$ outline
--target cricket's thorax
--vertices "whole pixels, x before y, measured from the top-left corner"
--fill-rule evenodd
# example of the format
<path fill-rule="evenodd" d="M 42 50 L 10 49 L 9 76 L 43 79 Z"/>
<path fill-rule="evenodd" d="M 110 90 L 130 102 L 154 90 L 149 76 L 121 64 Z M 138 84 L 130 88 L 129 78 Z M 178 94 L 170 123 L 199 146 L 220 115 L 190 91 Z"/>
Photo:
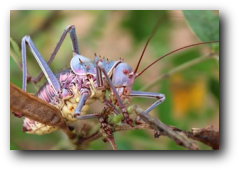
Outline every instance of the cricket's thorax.
<path fill-rule="evenodd" d="M 55 95 L 51 86 L 47 83 L 40 89 L 36 95 L 40 98 L 56 107 L 60 110 L 65 121 L 69 123 L 78 120 L 74 116 L 75 109 L 81 98 L 80 91 L 82 88 L 86 88 L 90 90 L 90 97 L 86 102 L 81 111 L 81 115 L 85 115 L 89 109 L 89 105 L 97 100 L 103 101 L 105 94 L 105 89 L 101 90 L 97 89 L 97 84 L 95 75 L 90 74 L 86 75 L 77 75 L 69 69 L 60 72 L 56 76 L 61 86 L 62 90 L 60 96 Z M 58 129 L 57 127 L 50 126 L 25 118 L 23 124 L 23 129 L 29 133 L 37 134 L 41 134 L 50 133 Z"/>

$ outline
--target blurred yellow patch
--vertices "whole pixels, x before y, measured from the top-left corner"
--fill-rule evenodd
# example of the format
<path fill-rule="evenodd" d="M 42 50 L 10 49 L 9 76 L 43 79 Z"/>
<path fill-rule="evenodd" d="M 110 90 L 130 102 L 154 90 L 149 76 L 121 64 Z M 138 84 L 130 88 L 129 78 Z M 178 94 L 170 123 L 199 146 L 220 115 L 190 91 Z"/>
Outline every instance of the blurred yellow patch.
<path fill-rule="evenodd" d="M 173 109 L 173 113 L 176 118 L 180 118 L 184 116 L 191 111 L 196 112 L 194 113 L 199 113 L 203 110 L 205 103 L 206 86 L 205 83 L 206 83 L 204 78 L 198 78 L 194 80 L 196 81 L 190 82 L 185 80 L 181 75 L 177 74 L 177 75 L 172 76 L 171 86 L 172 96 Z"/>

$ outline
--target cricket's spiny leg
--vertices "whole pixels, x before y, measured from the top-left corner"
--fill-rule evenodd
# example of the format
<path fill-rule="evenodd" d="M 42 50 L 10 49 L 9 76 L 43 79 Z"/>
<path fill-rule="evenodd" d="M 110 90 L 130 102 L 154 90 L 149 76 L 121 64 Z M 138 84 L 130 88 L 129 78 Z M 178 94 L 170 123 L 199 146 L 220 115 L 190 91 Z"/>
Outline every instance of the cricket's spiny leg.
<path fill-rule="evenodd" d="M 111 129 L 110 125 L 108 125 L 103 117 L 99 117 L 99 121 L 101 124 L 101 130 L 102 128 L 101 133 L 103 129 L 103 137 L 104 135 L 103 141 L 105 142 L 109 142 L 111 145 L 113 149 L 114 150 L 118 150 L 117 146 L 116 146 L 114 137 L 112 127 Z"/>
<path fill-rule="evenodd" d="M 103 118 L 104 117 L 99 117 L 99 122 L 101 123 L 101 127 L 108 136 L 109 136 L 113 135 L 111 130 L 108 126 L 108 125 Z"/>
<path fill-rule="evenodd" d="M 112 109 L 112 111 L 118 115 L 119 114 L 120 114 L 119 110 L 114 106 L 116 105 L 113 105 L 110 101 L 105 98 L 104 99 L 103 103 L 107 106 Z"/>
<path fill-rule="evenodd" d="M 60 39 L 57 44 L 52 54 L 51 55 L 50 59 L 49 59 L 47 63 L 49 66 L 55 57 L 65 38 L 68 32 L 70 35 L 70 36 L 72 44 L 72 48 L 73 52 L 78 53 L 76 54 L 80 54 L 77 38 L 75 30 L 75 27 L 72 25 L 70 25 L 66 27 L 60 38 Z M 30 81 L 36 83 L 40 81 L 43 76 L 43 73 L 42 70 L 36 78 L 34 78 L 30 76 L 28 76 L 28 81 L 27 79 L 28 83 Z"/>
<path fill-rule="evenodd" d="M 154 98 L 158 100 L 154 103 L 144 111 L 144 112 L 148 114 L 150 111 L 160 104 L 165 100 L 165 95 L 163 94 L 151 92 L 138 91 L 134 91 L 132 90 L 129 96 L 134 97 L 152 98 Z"/>
<path fill-rule="evenodd" d="M 102 72 L 100 67 L 96 64 L 96 76 L 97 80 L 96 78 L 97 82 L 97 86 L 99 86 L 96 88 L 103 88 L 104 87 L 103 80 Z"/>
<path fill-rule="evenodd" d="M 23 78 L 22 88 L 25 92 L 26 91 L 27 81 L 27 72 L 26 55 L 26 45 L 28 45 L 31 51 L 38 63 L 46 77 L 48 82 L 51 86 L 55 95 L 59 96 L 59 95 L 61 91 L 60 83 L 58 81 L 56 77 L 51 70 L 43 58 L 38 51 L 31 39 L 30 36 L 26 36 L 24 37 L 23 37 L 21 45 L 22 45 L 22 60 Z"/>
<path fill-rule="evenodd" d="M 75 107 L 74 117 L 78 119 L 79 119 L 83 118 L 81 116 L 81 111 L 87 100 L 90 96 L 90 91 L 87 89 L 81 89 L 80 93 L 81 95 L 80 100 L 76 108 Z"/>
<path fill-rule="evenodd" d="M 76 108 L 75 107 L 74 117 L 81 120 L 89 119 L 94 118 L 99 118 L 100 114 L 101 113 L 96 113 L 84 115 L 81 115 L 81 111 L 87 100 L 90 96 L 90 91 L 87 89 L 81 89 L 80 94 L 81 92 L 81 97 L 79 102 Z"/>
<path fill-rule="evenodd" d="M 101 68 L 97 65 L 96 66 L 96 76 L 97 84 L 97 88 L 102 89 L 100 88 L 104 88 L 104 84 L 103 79 Z M 116 107 L 108 100 L 104 97 L 104 99 L 103 103 L 107 106 L 111 108 L 114 113 L 119 114 L 120 114 L 120 113 Z"/>
<path fill-rule="evenodd" d="M 98 118 L 102 115 L 99 113 L 91 113 L 93 114 L 82 115 L 78 116 L 80 115 L 74 115 L 77 119 L 82 120 L 96 118 Z"/>
<path fill-rule="evenodd" d="M 109 85 L 111 88 L 116 98 L 120 108 L 122 112 L 125 119 L 126 123 L 132 126 L 133 126 L 132 122 L 133 122 L 131 118 L 129 118 L 129 116 L 125 107 L 122 101 L 119 96 L 119 95 L 116 90 L 110 79 L 101 62 L 98 62 L 97 65 L 101 70 L 106 78 L 106 79 L 109 84 Z"/>

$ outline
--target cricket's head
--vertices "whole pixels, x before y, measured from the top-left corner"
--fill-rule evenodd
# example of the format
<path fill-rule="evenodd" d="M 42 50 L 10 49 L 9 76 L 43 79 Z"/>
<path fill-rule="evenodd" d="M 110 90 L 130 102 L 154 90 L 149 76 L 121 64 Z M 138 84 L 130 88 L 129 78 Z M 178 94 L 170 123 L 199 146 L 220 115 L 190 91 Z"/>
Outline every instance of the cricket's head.
<path fill-rule="evenodd" d="M 147 42 L 142 54 L 139 60 L 135 70 L 133 71 L 131 67 L 126 63 L 120 63 L 114 67 L 113 73 L 111 79 L 112 79 L 112 83 L 115 88 L 121 99 L 127 98 L 127 97 L 131 92 L 132 86 L 134 82 L 134 80 L 148 69 L 153 65 L 163 58 L 171 54 L 186 48 L 203 44 L 216 43 L 219 41 L 212 41 L 210 42 L 205 42 L 193 44 L 186 46 L 180 48 L 170 52 L 159 58 L 153 62 L 144 69 L 141 72 L 137 73 L 139 66 L 145 50 L 147 46 L 148 42 Z M 113 97 L 115 97 L 112 92 Z"/>
<path fill-rule="evenodd" d="M 118 93 L 120 97 L 128 96 L 130 94 L 135 77 L 134 71 L 132 69 L 127 63 L 120 63 L 114 68 L 112 76 L 112 83 Z"/>

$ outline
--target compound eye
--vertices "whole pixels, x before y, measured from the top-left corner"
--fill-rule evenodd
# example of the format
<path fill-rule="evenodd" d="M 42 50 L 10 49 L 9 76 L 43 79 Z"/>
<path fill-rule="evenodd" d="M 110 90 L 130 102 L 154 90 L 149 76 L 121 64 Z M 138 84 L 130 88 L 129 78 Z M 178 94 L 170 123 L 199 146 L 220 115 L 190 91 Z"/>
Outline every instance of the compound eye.
<path fill-rule="evenodd" d="M 126 69 L 123 69 L 123 73 L 126 75 L 130 72 Z"/>

